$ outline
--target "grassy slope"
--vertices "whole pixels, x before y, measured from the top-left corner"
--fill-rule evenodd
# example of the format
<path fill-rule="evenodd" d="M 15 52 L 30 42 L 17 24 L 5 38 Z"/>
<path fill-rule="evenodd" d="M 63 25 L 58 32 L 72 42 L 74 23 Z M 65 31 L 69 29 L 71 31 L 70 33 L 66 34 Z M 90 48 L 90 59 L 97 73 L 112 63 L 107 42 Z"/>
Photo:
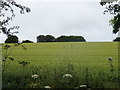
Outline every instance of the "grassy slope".
<path fill-rule="evenodd" d="M 81 80 L 80 84 L 81 83 L 85 80 L 82 81 L 82 79 L 85 75 L 84 76 L 85 69 L 87 66 L 91 73 L 92 73 L 93 77 L 96 77 L 97 73 L 101 70 L 105 72 L 106 74 L 110 74 L 110 70 L 109 62 L 107 59 L 108 57 L 112 57 L 113 59 L 113 64 L 117 67 L 115 67 L 117 71 L 117 69 L 118 61 L 118 43 L 116 42 L 68 42 L 62 42 L 64 43 L 58 42 L 60 43 L 42 43 L 24 44 L 24 46 L 28 49 L 25 51 L 20 48 L 22 47 L 17 48 L 12 54 L 12 55 L 15 59 L 15 61 L 11 63 L 9 67 L 6 71 L 6 75 L 11 75 L 15 76 L 17 75 L 19 76 L 21 72 L 22 68 L 18 63 L 17 60 L 23 61 L 21 60 L 29 61 L 30 63 L 30 64 L 26 70 L 26 74 L 29 76 L 31 76 L 32 75 L 31 70 L 34 69 L 35 65 L 37 67 L 41 67 L 42 70 L 39 74 L 42 72 L 46 73 L 47 75 L 48 82 L 52 84 L 55 81 L 50 81 L 54 79 L 53 75 L 55 75 L 55 69 L 57 73 L 57 74 L 62 76 L 63 75 L 66 73 L 69 73 L 69 71 L 67 67 L 71 64 L 74 68 L 70 71 L 75 73 L 74 74 L 74 75 Z M 15 74 L 13 75 L 13 72 Z M 116 74 L 117 72 L 116 70 Z"/>
<path fill-rule="evenodd" d="M 63 63 L 61 62 L 68 63 L 66 62 L 77 63 L 85 64 L 85 67 L 88 64 L 93 66 L 97 64 L 98 62 L 98 65 L 103 65 L 103 62 L 107 62 L 107 58 L 109 57 L 113 57 L 114 62 L 116 62 L 118 58 L 118 44 L 114 42 L 115 43 L 111 42 L 105 43 L 106 42 L 98 43 L 94 42 L 82 43 L 77 42 L 73 43 L 72 42 L 68 43 L 40 43 L 28 44 L 24 44 L 24 46 L 28 49 L 25 51 L 20 48 L 22 47 L 20 47 L 14 51 L 12 55 L 13 55 L 16 61 L 19 60 L 23 60 L 32 62 L 33 65 L 39 65 L 39 64 L 44 62 L 45 63 Z M 88 62 L 90 63 L 85 63 Z"/>

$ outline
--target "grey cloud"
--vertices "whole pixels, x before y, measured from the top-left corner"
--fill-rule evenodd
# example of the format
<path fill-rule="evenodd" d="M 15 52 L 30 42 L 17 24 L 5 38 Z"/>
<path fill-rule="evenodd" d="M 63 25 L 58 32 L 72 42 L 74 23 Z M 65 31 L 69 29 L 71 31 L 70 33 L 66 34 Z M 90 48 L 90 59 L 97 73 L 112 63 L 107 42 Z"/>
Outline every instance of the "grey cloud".
<path fill-rule="evenodd" d="M 112 29 L 109 25 L 109 20 L 111 17 L 111 16 L 107 14 L 105 15 L 102 13 L 104 9 L 104 8 L 100 6 L 98 2 L 90 3 L 86 2 L 76 3 L 61 3 L 63 2 L 57 3 L 41 3 L 40 1 L 36 0 L 36 3 L 35 1 L 31 1 L 31 2 L 24 4 L 27 5 L 31 8 L 32 12 L 28 14 L 22 15 L 18 14 L 11 24 L 12 25 L 20 25 L 21 28 L 20 28 L 18 36 L 20 37 L 20 40 L 29 39 L 35 41 L 36 41 L 36 36 L 38 36 L 40 34 L 50 34 L 56 36 L 56 37 L 62 35 L 83 35 L 87 40 L 88 41 L 113 41 L 111 40 L 117 36 L 111 33 Z"/>

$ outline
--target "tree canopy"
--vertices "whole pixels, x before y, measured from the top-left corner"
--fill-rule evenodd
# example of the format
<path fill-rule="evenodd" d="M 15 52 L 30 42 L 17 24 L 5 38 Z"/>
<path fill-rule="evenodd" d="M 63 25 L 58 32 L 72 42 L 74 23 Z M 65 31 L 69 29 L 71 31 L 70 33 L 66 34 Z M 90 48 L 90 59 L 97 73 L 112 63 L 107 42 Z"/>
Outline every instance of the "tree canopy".
<path fill-rule="evenodd" d="M 55 37 L 51 35 L 45 35 L 47 36 L 43 35 L 39 35 L 37 38 L 37 42 L 54 42 L 55 41 Z"/>
<path fill-rule="evenodd" d="M 31 11 L 30 8 L 27 7 L 19 4 L 14 1 L 15 0 L 0 0 L 0 30 L 2 33 L 7 35 L 8 36 L 15 33 L 19 33 L 17 32 L 14 31 L 14 32 L 10 30 L 19 29 L 19 26 L 14 26 L 10 27 L 8 26 L 10 21 L 15 17 L 15 13 L 14 8 L 15 7 L 20 9 L 20 13 L 23 14 L 26 12 L 27 12 L 27 13 Z"/>
<path fill-rule="evenodd" d="M 44 35 L 41 35 L 37 36 L 37 42 L 45 42 L 45 36 Z"/>
<path fill-rule="evenodd" d="M 85 42 L 87 41 L 83 38 L 85 37 L 79 36 L 62 36 L 55 38 L 54 36 L 50 35 L 45 35 L 47 36 L 43 35 L 39 35 L 37 38 L 37 42 Z"/>
<path fill-rule="evenodd" d="M 120 42 L 120 37 L 117 37 L 112 41 L 116 42 Z"/>
<path fill-rule="evenodd" d="M 120 0 L 119 3 L 114 3 L 114 2 L 119 0 L 115 0 L 113 3 L 113 0 L 110 1 L 112 2 L 105 2 L 105 0 L 104 0 L 99 3 L 103 6 L 106 6 L 106 9 L 104 10 L 104 14 L 108 12 L 109 13 L 114 16 L 113 17 L 109 22 L 110 22 L 110 26 L 111 24 L 113 28 L 113 32 L 114 34 L 118 33 L 119 30 L 120 32 Z"/>
<path fill-rule="evenodd" d="M 5 43 L 18 43 L 19 41 L 17 36 L 13 35 L 9 35 L 7 39 L 6 38 Z"/>
<path fill-rule="evenodd" d="M 33 41 L 27 40 L 23 40 L 22 43 L 33 43 Z"/>
<path fill-rule="evenodd" d="M 45 42 L 54 42 L 55 41 L 55 37 L 51 35 L 46 35 L 45 38 Z"/>
<path fill-rule="evenodd" d="M 85 37 L 79 36 L 61 36 L 55 39 L 56 42 L 85 42 L 87 41 L 83 38 Z"/>

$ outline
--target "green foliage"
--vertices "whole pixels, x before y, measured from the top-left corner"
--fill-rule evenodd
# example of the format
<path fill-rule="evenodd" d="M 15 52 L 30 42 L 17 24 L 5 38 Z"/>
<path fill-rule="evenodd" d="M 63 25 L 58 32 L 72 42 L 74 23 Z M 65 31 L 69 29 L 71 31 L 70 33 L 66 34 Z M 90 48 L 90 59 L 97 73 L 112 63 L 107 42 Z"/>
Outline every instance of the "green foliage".
<path fill-rule="evenodd" d="M 41 35 L 40 34 L 37 38 L 37 42 L 85 42 L 87 41 L 83 38 L 85 37 L 79 36 L 62 36 L 55 38 L 54 36 L 50 35 L 45 35 L 47 36 Z"/>
<path fill-rule="evenodd" d="M 29 40 L 26 40 L 22 41 L 22 43 L 32 43 L 34 42 Z"/>
<path fill-rule="evenodd" d="M 18 63 L 22 65 L 24 67 L 29 64 L 30 64 L 30 62 L 24 61 L 18 61 Z"/>
<path fill-rule="evenodd" d="M 120 14 L 119 14 L 115 16 L 113 16 L 115 17 L 110 20 L 110 24 L 112 25 L 113 29 L 113 33 L 115 33 L 115 34 L 119 31 L 120 27 Z"/>
<path fill-rule="evenodd" d="M 13 35 L 9 35 L 7 39 L 6 38 L 5 43 L 18 43 L 18 41 L 19 41 L 17 36 Z"/>
<path fill-rule="evenodd" d="M 55 41 L 55 37 L 51 35 L 46 35 L 45 38 L 45 42 L 51 42 Z"/>
<path fill-rule="evenodd" d="M 45 42 L 45 36 L 43 35 L 39 35 L 37 38 L 37 42 Z"/>
<path fill-rule="evenodd" d="M 11 30 L 18 29 L 19 29 L 19 26 L 14 26 L 10 27 L 8 26 L 10 21 L 15 17 L 15 7 L 20 9 L 20 13 L 23 14 L 26 12 L 29 13 L 31 10 L 27 7 L 24 6 L 17 3 L 13 0 L 1 0 L 0 5 L 0 18 L 3 18 L 1 19 L 0 20 L 0 31 L 2 31 L 4 35 L 5 33 L 8 37 L 8 35 L 13 35 L 15 33 L 19 33 L 14 31 L 15 32 L 11 32 Z M 12 14 L 9 14 L 10 13 Z"/>
<path fill-rule="evenodd" d="M 54 42 L 55 41 L 55 37 L 51 35 L 45 35 L 47 36 L 41 35 L 40 34 L 37 38 L 37 42 Z"/>
<path fill-rule="evenodd" d="M 116 42 L 120 42 L 120 37 L 117 37 L 112 41 Z"/>
<path fill-rule="evenodd" d="M 85 42 L 87 41 L 83 38 L 85 37 L 79 36 L 61 36 L 55 39 L 57 40 L 54 41 L 59 42 Z"/>
<path fill-rule="evenodd" d="M 22 46 L 23 49 L 26 50 L 26 46 L 25 48 L 21 43 L 16 43 L 11 45 L 7 44 L 5 44 L 4 43 L 3 48 L 2 52 L 3 50 L 2 54 L 3 52 L 2 61 L 2 68 L 3 74 L 4 72 L 10 64 L 12 60 L 13 62 L 14 60 L 14 59 L 11 55 L 12 52 L 13 54 L 13 50 L 14 51 L 16 47 L 21 46 Z"/>
<path fill-rule="evenodd" d="M 114 35 L 115 34 L 119 31 L 120 27 L 120 5 L 117 4 L 111 1 L 112 2 L 100 2 L 100 3 L 102 6 L 106 6 L 106 9 L 104 10 L 104 14 L 107 12 L 113 15 L 114 16 L 110 21 L 111 26 L 112 24 L 113 30 Z"/>

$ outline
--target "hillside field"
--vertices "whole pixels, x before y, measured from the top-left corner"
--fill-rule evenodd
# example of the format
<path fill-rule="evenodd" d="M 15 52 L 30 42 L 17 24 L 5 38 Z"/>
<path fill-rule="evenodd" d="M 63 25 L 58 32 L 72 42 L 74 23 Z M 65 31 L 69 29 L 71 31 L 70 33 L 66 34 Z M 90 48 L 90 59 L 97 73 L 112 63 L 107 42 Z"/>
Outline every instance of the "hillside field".
<path fill-rule="evenodd" d="M 118 43 L 116 42 L 52 42 L 50 43 L 29 43 L 23 44 L 27 49 L 28 50 L 23 50 L 21 46 L 18 47 L 14 49 L 10 56 L 11 56 L 16 60 L 12 61 L 7 61 L 7 63 L 10 63 L 6 69 L 3 74 L 3 87 L 27 87 L 33 88 L 33 87 L 37 88 L 42 88 L 47 85 L 47 86 L 51 86 L 53 88 L 71 88 L 78 87 L 85 84 L 89 86 L 90 87 L 94 87 L 94 88 L 98 87 L 111 88 L 116 88 L 118 85 Z M 18 63 L 18 61 L 26 61 L 30 63 L 31 64 L 26 65 L 25 67 Z M 33 75 L 36 74 L 40 76 L 37 80 L 33 80 L 32 75 Z M 62 77 L 66 74 L 69 74 L 73 76 L 70 78 L 66 78 Z M 110 56 L 112 59 L 112 61 L 107 60 Z M 115 69 L 112 73 L 111 68 Z M 3 51 L 3 58 L 4 56 L 4 49 Z M 112 64 L 113 67 L 111 67 L 111 62 Z M 12 49 L 12 48 L 13 47 L 9 48 Z M 36 84 L 36 85 L 33 84 L 37 83 Z"/>

